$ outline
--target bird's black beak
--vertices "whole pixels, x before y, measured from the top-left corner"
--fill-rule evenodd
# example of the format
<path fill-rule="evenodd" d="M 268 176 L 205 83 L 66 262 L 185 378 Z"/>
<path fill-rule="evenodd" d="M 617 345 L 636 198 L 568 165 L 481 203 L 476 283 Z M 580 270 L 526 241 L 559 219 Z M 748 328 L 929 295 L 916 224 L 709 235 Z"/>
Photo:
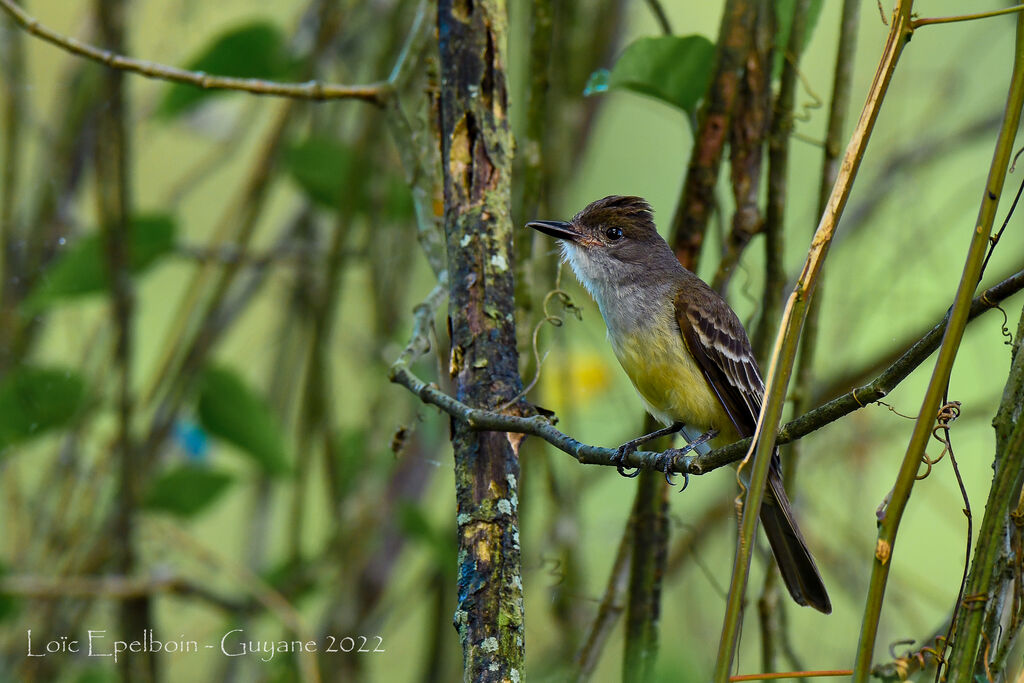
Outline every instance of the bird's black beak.
<path fill-rule="evenodd" d="M 556 221 L 534 221 L 527 224 L 527 227 L 535 229 L 553 237 L 574 242 L 579 241 L 580 233 L 574 229 L 571 223 Z"/>

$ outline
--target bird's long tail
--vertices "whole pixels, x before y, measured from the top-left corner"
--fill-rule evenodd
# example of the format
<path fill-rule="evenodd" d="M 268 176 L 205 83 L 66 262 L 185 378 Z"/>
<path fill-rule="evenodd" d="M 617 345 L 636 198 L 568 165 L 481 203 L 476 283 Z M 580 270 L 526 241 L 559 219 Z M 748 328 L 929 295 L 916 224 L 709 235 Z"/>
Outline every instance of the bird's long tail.
<path fill-rule="evenodd" d="M 790 503 L 785 491 L 779 469 L 773 466 L 769 473 L 765 496 L 760 512 L 760 518 L 784 582 L 794 600 L 801 605 L 808 605 L 826 614 L 832 611 L 830 600 L 816 564 L 796 523 Z"/>

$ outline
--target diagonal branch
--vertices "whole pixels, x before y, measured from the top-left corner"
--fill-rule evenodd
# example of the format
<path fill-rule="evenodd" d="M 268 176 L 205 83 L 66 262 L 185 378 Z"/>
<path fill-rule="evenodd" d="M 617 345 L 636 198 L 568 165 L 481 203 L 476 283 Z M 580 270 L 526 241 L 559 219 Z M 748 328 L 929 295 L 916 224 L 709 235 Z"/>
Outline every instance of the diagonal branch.
<path fill-rule="evenodd" d="M 942 17 L 924 18 L 918 18 L 913 20 L 911 24 L 912 28 L 916 29 L 922 26 L 968 21 L 999 16 L 1007 14 L 1019 12 L 1024 10 L 1024 4 L 1019 4 L 1007 8 L 971 14 Z"/>
<path fill-rule="evenodd" d="M 777 443 L 782 444 L 794 441 L 852 412 L 884 397 L 888 394 L 939 347 L 949 319 L 948 313 L 930 331 L 908 348 L 905 352 L 874 379 L 792 420 L 780 429 Z M 968 320 L 973 320 L 982 313 L 996 306 L 999 302 L 1024 288 L 1024 269 L 984 291 L 972 301 Z M 708 465 L 709 470 L 734 461 L 744 454 L 751 440 L 747 439 L 712 451 L 702 458 Z"/>
<path fill-rule="evenodd" d="M 430 350 L 429 331 L 437 309 L 444 302 L 446 286 L 443 282 L 414 311 L 414 326 L 410 341 L 389 370 L 389 381 L 405 387 L 425 403 L 435 406 L 475 430 L 520 433 L 538 437 L 584 464 L 612 466 L 617 450 L 584 444 L 557 429 L 551 419 L 542 415 L 524 417 L 471 407 L 440 390 L 437 385 L 423 381 L 408 368 L 411 363 Z M 780 429 L 776 443 L 781 444 L 792 442 L 884 397 L 938 348 L 947 324 L 945 317 L 873 380 L 789 422 Z M 700 475 L 741 459 L 747 451 L 753 439 L 748 438 L 700 455 L 678 457 L 671 468 L 673 472 Z M 969 316 L 972 320 L 1024 288 L 1024 269 L 983 292 L 972 300 Z M 632 468 L 653 468 L 661 452 L 637 451 L 627 456 L 625 465 Z"/>
<path fill-rule="evenodd" d="M 241 91 L 253 94 L 283 97 L 306 100 L 358 99 L 383 107 L 394 93 L 394 78 L 366 85 L 348 85 L 326 84 L 313 80 L 303 83 L 284 83 L 259 79 L 218 76 L 124 56 L 61 34 L 47 27 L 10 0 L 0 0 L 0 8 L 28 33 L 71 53 L 105 65 L 112 68 L 135 73 L 144 77 L 187 84 L 204 89 L 219 89 Z"/>

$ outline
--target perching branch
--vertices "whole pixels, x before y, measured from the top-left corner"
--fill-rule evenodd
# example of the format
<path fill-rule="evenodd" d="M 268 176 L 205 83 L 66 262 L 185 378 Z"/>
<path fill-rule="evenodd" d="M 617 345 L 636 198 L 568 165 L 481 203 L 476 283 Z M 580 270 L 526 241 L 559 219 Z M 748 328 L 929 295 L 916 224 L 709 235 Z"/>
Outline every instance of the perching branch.
<path fill-rule="evenodd" d="M 302 83 L 283 83 L 259 79 L 227 77 L 186 70 L 149 61 L 131 58 L 80 41 L 72 37 L 64 36 L 40 23 L 36 18 L 26 12 L 11 0 L 0 0 L 0 8 L 27 32 L 68 52 L 119 70 L 131 72 L 145 77 L 191 85 L 204 89 L 217 89 L 241 91 L 253 94 L 275 96 L 306 100 L 318 100 L 357 99 L 383 107 L 394 93 L 393 77 L 376 83 L 352 86 L 321 83 L 315 80 Z"/>
<path fill-rule="evenodd" d="M 526 434 L 538 437 L 584 464 L 611 466 L 617 450 L 584 444 L 557 429 L 551 419 L 542 415 L 526 417 L 472 408 L 443 392 L 435 384 L 422 381 L 408 367 L 413 361 L 430 350 L 429 331 L 431 322 L 444 298 L 444 285 L 440 284 L 415 310 L 413 332 L 409 343 L 389 370 L 389 380 L 405 387 L 424 402 L 435 406 L 475 430 L 500 431 Z M 873 380 L 785 424 L 779 431 L 776 441 L 780 445 L 797 440 L 887 395 L 938 348 L 947 323 L 944 319 Z M 700 475 L 739 460 L 748 450 L 753 439 L 747 438 L 701 455 L 677 457 L 671 468 L 673 472 Z M 970 321 L 1024 288 L 1024 269 L 984 291 L 971 302 Z M 625 465 L 631 468 L 652 468 L 661 452 L 637 451 L 628 456 Z"/>

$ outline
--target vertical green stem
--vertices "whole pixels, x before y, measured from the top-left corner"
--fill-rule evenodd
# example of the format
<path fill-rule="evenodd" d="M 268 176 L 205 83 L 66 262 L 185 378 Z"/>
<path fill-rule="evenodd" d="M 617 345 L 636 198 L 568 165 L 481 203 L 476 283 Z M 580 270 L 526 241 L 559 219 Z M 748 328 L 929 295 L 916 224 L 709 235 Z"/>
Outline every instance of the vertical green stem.
<path fill-rule="evenodd" d="M 987 638 L 990 647 L 975 663 L 975 671 L 988 672 L 997 680 L 1004 676 L 1008 666 L 1008 660 L 1024 622 L 1020 597 L 1021 528 L 1020 521 L 1021 514 L 1020 491 L 1024 474 L 1024 355 L 1024 308 L 1022 308 L 1011 359 L 1011 364 L 1001 403 L 992 424 L 996 434 L 995 474 L 986 507 L 983 536 L 979 536 L 975 569 L 965 588 L 965 594 L 975 596 L 982 594 L 982 580 L 986 574 L 991 577 L 985 589 L 983 638 Z M 956 642 L 966 647 L 977 646 L 977 636 L 972 632 L 959 637 Z M 994 518 L 991 524 L 985 522 L 990 514 Z"/>
<path fill-rule="evenodd" d="M 930 434 L 967 321 L 970 299 L 977 287 L 993 221 L 1011 157 L 1024 102 L 1024 14 L 1018 14 L 1014 69 L 1005 112 L 982 197 L 977 223 L 961 281 L 953 305 L 920 416 L 916 422 L 885 519 L 879 532 L 879 544 L 888 543 L 890 548 L 895 540 L 897 526 L 913 484 L 913 477 Z M 1000 536 L 999 527 L 1004 521 L 1010 498 L 1020 490 L 1021 463 L 1024 446 L 1021 442 L 1021 426 L 1019 423 L 1004 452 L 1007 457 L 995 462 L 995 477 L 978 534 L 978 543 L 965 592 L 965 596 L 988 595 Z M 947 673 L 954 681 L 973 681 L 985 609 L 965 609 L 958 618 Z M 871 575 L 871 597 L 884 590 L 889 564 L 876 559 Z M 909 478 L 903 474 L 912 467 Z"/>
<path fill-rule="evenodd" d="M 911 0 L 902 0 L 894 11 L 887 42 L 859 121 L 846 151 L 840 173 L 811 244 L 805 264 L 785 309 L 768 371 L 764 403 L 751 449 L 745 466 L 751 469 L 750 482 L 744 505 L 726 612 L 714 675 L 715 683 L 727 683 L 738 639 L 743 605 L 758 516 L 786 393 L 791 376 L 807 303 L 811 297 L 847 199 L 900 54 L 910 36 Z"/>

